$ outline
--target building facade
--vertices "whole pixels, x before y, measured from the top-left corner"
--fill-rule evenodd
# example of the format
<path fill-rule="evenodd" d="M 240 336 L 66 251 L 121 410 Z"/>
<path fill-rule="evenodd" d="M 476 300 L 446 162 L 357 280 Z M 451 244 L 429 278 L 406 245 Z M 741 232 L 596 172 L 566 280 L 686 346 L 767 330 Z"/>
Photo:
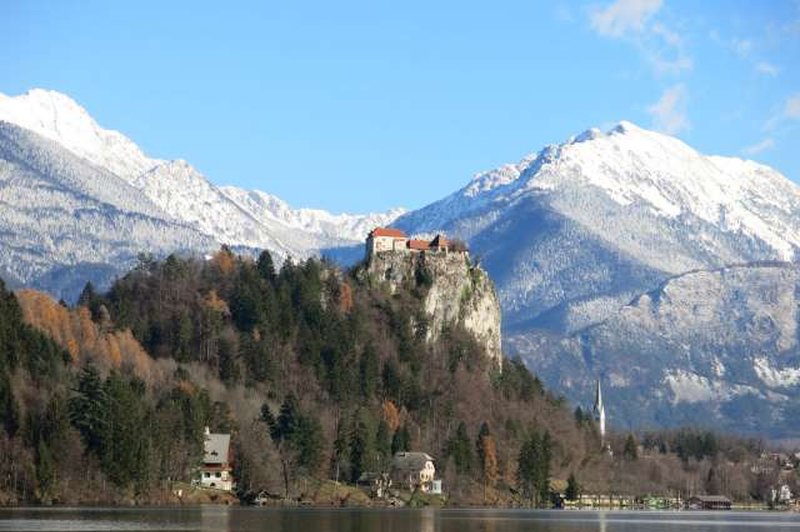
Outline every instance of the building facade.
<path fill-rule="evenodd" d="M 232 472 L 232 468 L 230 446 L 230 434 L 211 433 L 209 428 L 206 426 L 204 436 L 204 455 L 203 464 L 200 469 L 200 486 L 204 488 L 215 489 L 226 491 L 231 491 L 234 486 Z"/>
<path fill-rule="evenodd" d="M 408 239 L 404 232 L 398 229 L 390 228 L 379 228 L 372 229 L 367 238 L 367 252 L 368 256 L 377 253 L 389 251 L 406 251 Z"/>
<path fill-rule="evenodd" d="M 418 489 L 423 492 L 431 492 L 435 486 L 441 493 L 441 482 L 434 486 L 435 474 L 435 467 L 433 458 L 425 452 L 399 452 L 394 455 L 392 462 L 391 477 L 393 485 L 411 490 Z"/>

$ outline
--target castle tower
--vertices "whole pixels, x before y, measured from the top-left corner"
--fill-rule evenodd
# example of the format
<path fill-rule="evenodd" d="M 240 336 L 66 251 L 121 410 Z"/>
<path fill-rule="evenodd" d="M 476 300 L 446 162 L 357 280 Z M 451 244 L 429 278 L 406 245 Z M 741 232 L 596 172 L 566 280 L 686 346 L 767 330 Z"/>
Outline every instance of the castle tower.
<path fill-rule="evenodd" d="M 593 410 L 594 418 L 598 423 L 602 442 L 605 442 L 606 426 L 606 418 L 602 395 L 600 380 L 596 380 L 596 387 L 595 400 Z"/>

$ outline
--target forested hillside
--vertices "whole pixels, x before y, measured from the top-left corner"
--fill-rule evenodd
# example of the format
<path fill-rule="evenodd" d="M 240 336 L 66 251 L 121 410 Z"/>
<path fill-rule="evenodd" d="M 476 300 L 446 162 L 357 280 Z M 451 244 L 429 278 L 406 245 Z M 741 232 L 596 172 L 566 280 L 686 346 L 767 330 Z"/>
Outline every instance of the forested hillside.
<path fill-rule="evenodd" d="M 359 269 L 343 271 L 313 258 L 298 264 L 288 259 L 278 271 L 266 251 L 255 261 L 236 256 L 225 248 L 208 260 L 169 257 L 161 263 L 142 256 L 137 267 L 102 294 L 88 285 L 73 309 L 35 291 L 1 292 L 0 318 L 0 502 L 171 502 L 173 486 L 192 481 L 202 455 L 203 427 L 232 434 L 238 494 L 245 499 L 263 491 L 275 497 L 339 504 L 337 497 L 320 495 L 329 480 L 352 483 L 364 472 L 385 470 L 394 451 L 419 450 L 433 455 L 451 503 L 548 504 L 550 487 L 562 489 L 571 473 L 586 490 L 621 493 L 705 491 L 710 478 L 726 478 L 725 491 L 736 498 L 758 497 L 770 482 L 745 474 L 759 444 L 693 431 L 649 435 L 638 448 L 633 436 L 613 435 L 614 458 L 602 450 L 594 421 L 547 392 L 521 362 L 506 360 L 500 371 L 477 341 L 455 320 L 433 341 L 427 341 L 427 316 L 421 303 L 431 283 L 425 271 L 395 293 Z"/>

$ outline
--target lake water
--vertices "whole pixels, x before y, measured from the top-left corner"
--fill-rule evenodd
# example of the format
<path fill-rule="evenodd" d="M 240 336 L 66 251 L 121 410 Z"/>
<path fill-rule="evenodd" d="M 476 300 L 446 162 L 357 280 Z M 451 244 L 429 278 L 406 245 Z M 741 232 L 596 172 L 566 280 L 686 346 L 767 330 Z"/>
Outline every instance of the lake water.
<path fill-rule="evenodd" d="M 623 532 L 671 532 L 687 530 L 701 532 L 800 531 L 800 514 L 776 513 L 700 512 L 667 512 L 619 511 L 613 512 L 444 509 L 279 509 L 223 507 L 209 506 L 186 508 L 56 508 L 0 509 L 0 531 L 220 531 L 250 532 L 255 531 L 284 532 L 495 532 Z"/>

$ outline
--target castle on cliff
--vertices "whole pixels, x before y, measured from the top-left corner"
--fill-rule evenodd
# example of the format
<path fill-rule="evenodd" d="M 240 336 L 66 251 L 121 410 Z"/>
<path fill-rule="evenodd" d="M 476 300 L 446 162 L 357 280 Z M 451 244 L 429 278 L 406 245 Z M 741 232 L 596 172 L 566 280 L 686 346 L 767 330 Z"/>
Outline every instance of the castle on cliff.
<path fill-rule="evenodd" d="M 450 251 L 466 253 L 466 248 L 462 245 L 457 245 L 453 242 L 449 241 L 442 235 L 438 234 L 430 241 L 422 239 L 410 239 L 401 229 L 377 227 L 369 233 L 366 242 L 366 253 L 368 258 L 378 253 L 390 251 L 408 253 L 418 253 L 425 252 L 446 253 Z"/>

